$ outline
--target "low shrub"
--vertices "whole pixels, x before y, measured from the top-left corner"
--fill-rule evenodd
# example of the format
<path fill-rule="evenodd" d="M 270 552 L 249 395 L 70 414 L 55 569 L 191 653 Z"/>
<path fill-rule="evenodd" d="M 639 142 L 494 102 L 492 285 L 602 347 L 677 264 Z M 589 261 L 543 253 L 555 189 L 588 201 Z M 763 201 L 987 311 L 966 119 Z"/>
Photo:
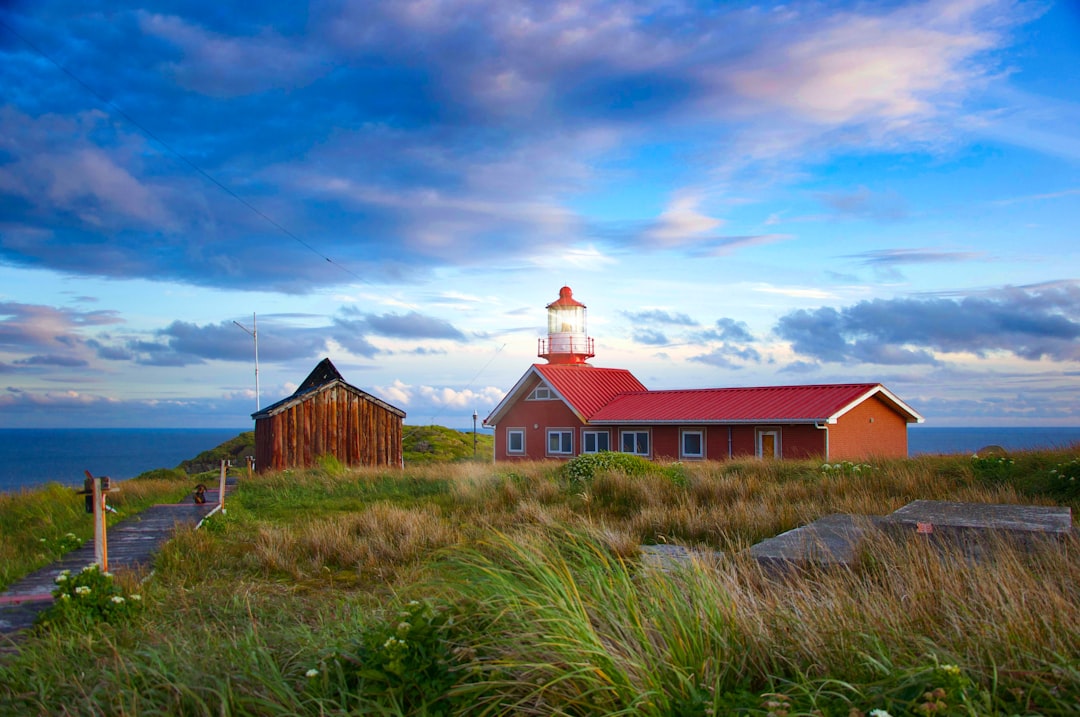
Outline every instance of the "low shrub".
<path fill-rule="evenodd" d="M 611 451 L 605 451 L 597 453 L 583 454 L 572 459 L 565 464 L 562 469 L 563 475 L 573 483 L 586 483 L 595 478 L 598 473 L 616 471 L 628 476 L 641 476 L 656 472 L 658 468 L 657 464 L 636 455 Z"/>
<path fill-rule="evenodd" d="M 127 593 L 115 582 L 112 573 L 102 572 L 97 564 L 91 564 L 78 573 L 73 574 L 68 570 L 62 571 L 56 578 L 57 587 L 53 591 L 54 603 L 38 616 L 37 624 L 44 626 L 54 625 L 58 626 L 69 625 L 85 626 L 99 622 L 117 623 L 131 618 L 142 610 L 141 594 Z"/>
<path fill-rule="evenodd" d="M 183 470 L 179 468 L 157 468 L 141 473 L 132 480 L 166 480 L 187 481 L 189 478 L 187 473 Z"/>
<path fill-rule="evenodd" d="M 405 714 L 448 715 L 456 713 L 450 691 L 456 682 L 454 668 L 457 658 L 450 639 L 453 623 L 448 610 L 443 606 L 412 600 L 398 610 L 368 626 L 357 644 L 335 656 L 345 665 L 344 678 L 348 688 L 356 691 L 366 698 L 387 702 Z"/>
<path fill-rule="evenodd" d="M 980 456 L 974 453 L 971 458 L 971 465 L 976 476 L 981 482 L 992 485 L 998 485 L 1006 483 L 1013 477 L 1014 460 L 1006 456 L 998 455 L 992 455 Z"/>

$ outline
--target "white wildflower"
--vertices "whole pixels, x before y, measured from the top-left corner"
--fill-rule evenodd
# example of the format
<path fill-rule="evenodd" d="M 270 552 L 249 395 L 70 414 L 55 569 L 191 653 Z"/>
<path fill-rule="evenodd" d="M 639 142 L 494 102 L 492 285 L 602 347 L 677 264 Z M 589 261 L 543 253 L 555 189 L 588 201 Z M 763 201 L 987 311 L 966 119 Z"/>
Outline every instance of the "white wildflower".
<path fill-rule="evenodd" d="M 125 600 L 122 596 L 113 596 L 112 595 L 111 600 L 114 604 L 122 604 L 126 601 Z"/>
<path fill-rule="evenodd" d="M 83 586 L 79 585 L 81 586 L 76 586 L 74 591 L 76 594 L 81 596 L 90 594 L 92 591 L 89 586 Z"/>
<path fill-rule="evenodd" d="M 307 670 L 305 674 L 307 678 L 313 678 L 319 675 L 319 670 L 313 668 L 308 670 Z"/>
<path fill-rule="evenodd" d="M 868 717 L 893 717 L 887 710 L 881 709 L 873 709 L 868 713 Z"/>

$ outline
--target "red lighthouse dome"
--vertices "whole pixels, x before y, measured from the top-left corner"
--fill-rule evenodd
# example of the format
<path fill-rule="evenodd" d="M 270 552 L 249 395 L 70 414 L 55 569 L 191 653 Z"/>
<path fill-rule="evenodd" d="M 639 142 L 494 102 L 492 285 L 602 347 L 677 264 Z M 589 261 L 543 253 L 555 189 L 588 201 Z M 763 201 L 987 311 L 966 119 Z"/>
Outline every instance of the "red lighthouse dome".
<path fill-rule="evenodd" d="M 587 360 L 595 355 L 593 339 L 586 335 L 586 306 L 573 298 L 572 291 L 569 286 L 564 286 L 559 290 L 559 299 L 547 305 L 548 317 L 548 339 L 539 339 L 538 348 L 538 356 L 545 359 L 551 364 L 586 364 Z"/>

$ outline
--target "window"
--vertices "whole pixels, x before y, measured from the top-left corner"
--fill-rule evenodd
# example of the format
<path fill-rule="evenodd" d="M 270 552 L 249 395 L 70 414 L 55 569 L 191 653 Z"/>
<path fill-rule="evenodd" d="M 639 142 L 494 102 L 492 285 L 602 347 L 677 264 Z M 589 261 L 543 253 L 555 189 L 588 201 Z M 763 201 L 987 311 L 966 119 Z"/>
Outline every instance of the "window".
<path fill-rule="evenodd" d="M 507 429 L 507 453 L 514 454 L 521 454 L 525 452 L 525 431 L 522 429 Z"/>
<path fill-rule="evenodd" d="M 550 388 L 544 384 L 540 384 L 530 393 L 527 400 L 550 400 L 554 398 L 554 396 Z"/>
<path fill-rule="evenodd" d="M 572 439 L 573 431 L 567 430 L 553 430 L 547 431 L 548 445 L 547 453 L 550 455 L 569 455 L 573 453 Z"/>
<path fill-rule="evenodd" d="M 610 450 L 610 435 L 608 431 L 585 431 L 583 434 L 583 453 L 594 453 Z"/>
<path fill-rule="evenodd" d="M 649 456 L 649 435 L 648 431 L 623 431 L 621 434 L 621 451 L 625 453 L 630 453 L 645 456 Z"/>
<path fill-rule="evenodd" d="M 705 445 L 703 430 L 684 430 L 681 435 L 681 457 L 688 458 L 703 458 Z"/>

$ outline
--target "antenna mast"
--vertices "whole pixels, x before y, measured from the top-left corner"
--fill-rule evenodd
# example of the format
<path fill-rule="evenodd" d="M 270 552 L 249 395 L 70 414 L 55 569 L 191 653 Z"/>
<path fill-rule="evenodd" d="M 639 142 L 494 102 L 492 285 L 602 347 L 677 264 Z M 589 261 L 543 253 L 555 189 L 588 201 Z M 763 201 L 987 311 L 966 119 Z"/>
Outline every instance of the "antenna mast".
<path fill-rule="evenodd" d="M 258 351 L 257 324 L 257 317 L 253 311 L 253 328 L 250 330 L 245 326 L 234 320 L 233 323 L 253 337 L 254 344 L 255 372 L 255 387 L 257 412 L 261 410 L 260 401 L 259 376 Z"/>

